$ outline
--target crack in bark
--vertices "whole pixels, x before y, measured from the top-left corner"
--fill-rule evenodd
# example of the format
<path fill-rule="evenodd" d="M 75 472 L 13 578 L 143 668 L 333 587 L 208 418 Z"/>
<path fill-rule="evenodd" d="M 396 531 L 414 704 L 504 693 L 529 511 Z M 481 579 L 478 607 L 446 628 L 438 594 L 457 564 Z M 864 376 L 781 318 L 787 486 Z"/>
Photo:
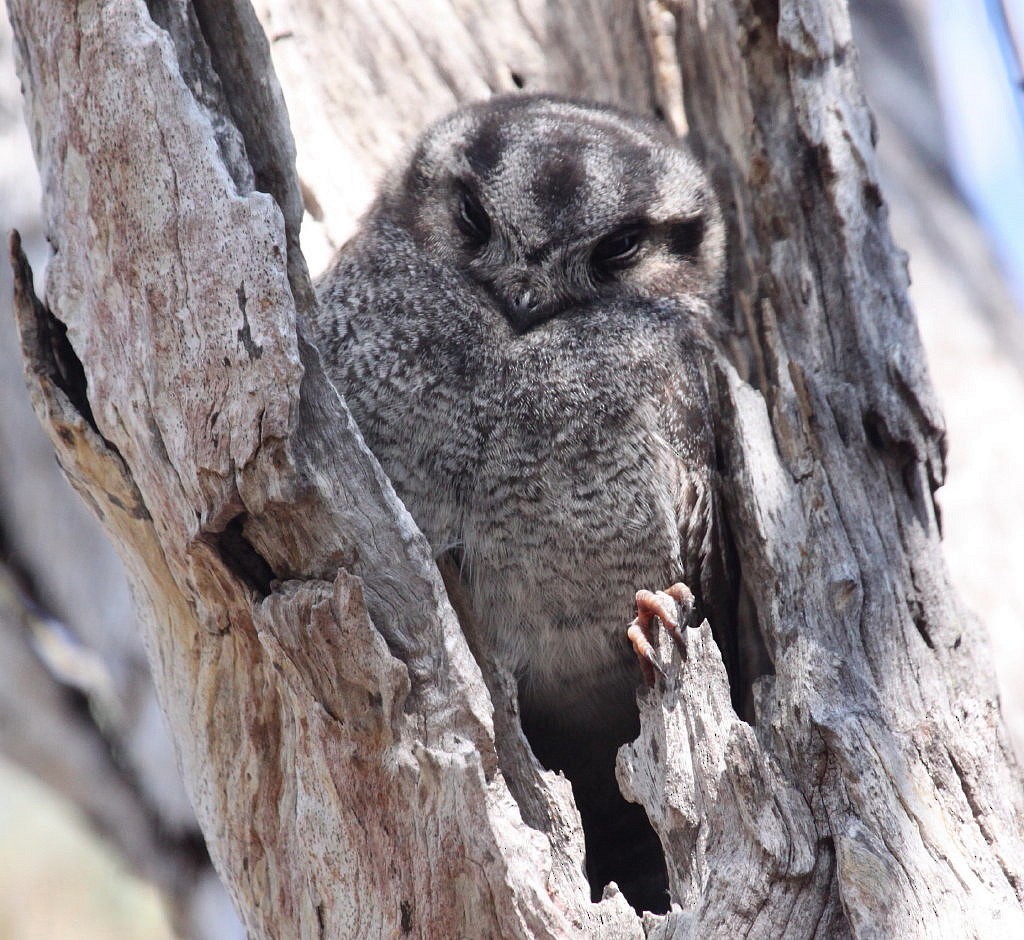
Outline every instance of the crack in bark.
<path fill-rule="evenodd" d="M 182 79 L 199 106 L 208 117 L 225 166 L 240 194 L 245 195 L 254 188 L 253 172 L 249 162 L 244 141 L 238 129 L 229 117 L 230 111 L 223 85 L 212 61 L 211 52 L 192 4 L 167 0 L 146 0 L 146 5 L 154 23 L 166 32 L 172 42 Z"/>
<path fill-rule="evenodd" d="M 96 433 L 100 433 L 88 399 L 88 384 L 84 369 L 67 336 L 67 326 L 39 299 L 34 290 L 33 272 L 22 246 L 20 234 L 12 229 L 9 238 L 9 252 L 14 281 L 15 307 L 31 313 L 35 334 L 32 338 L 33 364 L 37 371 L 43 371 L 66 396 L 70 403 Z"/>
<path fill-rule="evenodd" d="M 996 843 L 985 820 L 986 814 L 983 807 L 979 802 L 964 770 L 953 754 L 951 750 L 947 749 L 946 753 L 964 796 L 972 813 L 975 822 L 985 842 L 991 846 L 995 847 Z M 1022 895 L 1022 885 L 999 852 L 994 853 L 1001 871 L 1018 897 Z"/>
<path fill-rule="evenodd" d="M 239 286 L 236 293 L 239 308 L 242 314 L 243 326 L 237 332 L 238 339 L 245 349 L 250 360 L 261 359 L 264 351 L 261 345 L 253 341 L 251 329 L 247 311 L 247 298 L 243 281 Z M 263 414 L 261 412 L 260 425 L 262 425 Z M 261 428 L 260 440 L 263 440 L 262 427 Z"/>

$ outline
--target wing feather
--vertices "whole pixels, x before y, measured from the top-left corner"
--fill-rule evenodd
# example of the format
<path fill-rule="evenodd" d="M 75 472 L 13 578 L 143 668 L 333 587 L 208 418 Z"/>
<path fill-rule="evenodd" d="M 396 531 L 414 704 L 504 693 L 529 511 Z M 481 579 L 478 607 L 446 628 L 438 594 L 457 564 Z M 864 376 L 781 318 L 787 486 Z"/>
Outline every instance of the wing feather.
<path fill-rule="evenodd" d="M 706 370 L 702 365 L 679 369 L 666 391 L 660 418 L 660 435 L 672 457 L 672 481 L 684 579 L 696 597 L 694 625 L 708 619 L 731 676 L 736 665 L 736 615 L 738 596 L 735 563 L 731 561 L 732 548 L 722 509 L 722 480 L 718 465 L 715 431 Z"/>

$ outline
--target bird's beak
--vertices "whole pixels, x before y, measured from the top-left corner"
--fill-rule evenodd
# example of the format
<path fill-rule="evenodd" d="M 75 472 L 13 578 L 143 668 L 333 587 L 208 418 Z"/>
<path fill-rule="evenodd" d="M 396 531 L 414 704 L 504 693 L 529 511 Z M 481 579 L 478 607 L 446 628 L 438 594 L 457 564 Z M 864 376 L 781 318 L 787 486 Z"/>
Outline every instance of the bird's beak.
<path fill-rule="evenodd" d="M 541 292 L 534 287 L 524 286 L 511 291 L 503 300 L 502 307 L 506 319 L 516 333 L 521 335 L 550 317 L 551 312 L 542 301 Z"/>

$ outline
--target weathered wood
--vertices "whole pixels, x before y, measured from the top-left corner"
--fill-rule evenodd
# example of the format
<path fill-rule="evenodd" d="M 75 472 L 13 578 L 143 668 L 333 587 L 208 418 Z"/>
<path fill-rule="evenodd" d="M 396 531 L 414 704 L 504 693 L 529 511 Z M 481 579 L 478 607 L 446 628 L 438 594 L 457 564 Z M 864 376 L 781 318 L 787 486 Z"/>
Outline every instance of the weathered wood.
<path fill-rule="evenodd" d="M 287 215 L 264 193 L 244 190 L 247 174 L 225 170 L 239 152 L 218 140 L 208 119 L 212 94 L 197 109 L 169 38 L 137 4 L 83 4 L 73 11 L 50 5 L 11 5 L 44 182 L 47 222 L 55 250 L 46 292 L 49 311 L 67 326 L 69 342 L 59 353 L 84 365 L 84 379 L 62 372 L 47 337 L 48 313 L 24 292 L 17 314 L 35 402 L 71 479 L 87 491 L 128 562 L 164 707 L 176 734 L 186 781 L 213 855 L 251 932 L 257 936 L 365 936 L 414 929 L 424 935 L 567 935 L 603 922 L 614 935 L 637 936 L 636 919 L 620 896 L 593 907 L 580 869 L 552 856 L 544 836 L 524 826 L 497 767 L 489 702 L 427 549 L 319 368 L 315 352 L 296 335 L 294 298 L 312 302 L 302 265 L 288 264 Z M 337 688 L 335 651 L 350 651 L 357 639 L 367 656 L 349 661 L 348 686 Z M 348 839 L 374 818 L 371 867 Z M 296 637 L 310 617 L 321 642 L 301 646 Z M 396 661 L 362 608 L 363 591 L 376 625 L 405 662 Z M 364 731 L 352 720 L 372 707 L 380 710 Z M 243 32 L 236 55 L 262 37 Z M 363 576 L 354 591 L 339 566 Z"/>
<path fill-rule="evenodd" d="M 246 3 L 226 4 L 223 30 L 204 4 L 152 4 L 158 26 L 140 2 L 11 2 L 54 256 L 43 308 L 24 289 L 18 312 L 35 405 L 69 476 L 94 505 L 129 565 L 161 701 L 174 731 L 187 783 L 215 862 L 253 936 L 641 936 L 641 924 L 618 894 L 589 905 L 577 825 L 562 783 L 535 767 L 516 733 L 508 682 L 490 676 L 491 695 L 466 645 L 427 550 L 294 323 L 314 300 L 297 246 L 299 185 L 289 165 L 292 148 L 273 76 L 253 87 L 241 77 L 263 74 L 267 51 Z M 565 5 L 416 5 L 260 4 L 292 111 L 315 160 L 299 155 L 305 201 L 321 207 L 330 241 L 340 238 L 383 161 L 418 124 L 460 99 L 510 85 L 575 92 L 647 109 L 657 100 L 677 127 L 684 117 L 730 211 L 736 330 L 718 367 L 722 453 L 738 556 L 776 671 L 758 685 L 756 728 L 734 715 L 721 662 L 706 630 L 694 634 L 643 705 L 643 736 L 619 757 L 623 784 L 646 805 L 669 853 L 673 897 L 686 909 L 644 922 L 655 936 L 1007 935 L 1022 929 L 1021 789 L 975 626 L 961 615 L 943 570 L 931 493 L 943 474 L 942 431 L 875 178 L 870 122 L 859 95 L 845 9 L 831 0 L 735 4 Z M 53 318 L 67 326 L 68 347 L 46 340 Z"/>
<path fill-rule="evenodd" d="M 68 484 L 29 402 L 14 317 L 12 272 L 5 262 L 0 267 L 0 518 L 0 754 L 25 768 L 74 805 L 137 875 L 145 876 L 161 892 L 173 927 L 183 940 L 225 940 L 240 936 L 240 922 L 208 859 L 199 828 L 180 779 L 171 740 L 155 696 L 122 565 L 97 519 Z M 22 92 L 14 70 L 12 37 L 5 6 L 0 6 L 0 150 L 0 216 L 24 235 L 25 251 L 40 272 L 46 260 L 38 182 L 22 111 Z M 32 847 L 42 864 L 59 863 L 60 848 L 49 844 Z"/>
<path fill-rule="evenodd" d="M 892 4 L 877 0 L 858 0 L 851 8 L 865 87 L 879 127 L 878 158 L 896 244 L 909 253 L 910 290 L 935 387 L 942 403 L 949 439 L 947 480 L 939 493 L 944 551 L 953 580 L 966 606 L 979 616 L 990 635 L 1002 710 L 1018 760 L 1024 753 L 1024 632 L 1020 628 L 1024 599 L 1024 581 L 1017 576 L 1017 560 L 1024 555 L 1024 475 L 1007 473 L 1006 468 L 1024 464 L 1024 310 L 1000 267 L 991 238 L 954 183 L 949 153 L 956 140 L 947 142 L 934 71 L 946 63 L 930 60 L 930 17 L 939 13 L 921 0 Z"/>
<path fill-rule="evenodd" d="M 690 125 L 734 210 L 733 282 L 738 306 L 747 316 L 763 400 L 731 378 L 723 388 L 734 489 L 730 515 L 777 676 L 761 688 L 758 730 L 785 778 L 802 792 L 816 818 L 822 854 L 835 850 L 837 900 L 854 932 L 887 935 L 988 935 L 1022 929 L 1020 775 L 1003 730 L 982 635 L 960 609 L 946 576 L 932 496 L 944 475 L 943 425 L 928 380 L 899 253 L 891 243 L 874 164 L 871 120 L 860 96 L 847 14 L 836 4 L 738 4 L 734 11 L 680 7 L 680 48 Z"/>

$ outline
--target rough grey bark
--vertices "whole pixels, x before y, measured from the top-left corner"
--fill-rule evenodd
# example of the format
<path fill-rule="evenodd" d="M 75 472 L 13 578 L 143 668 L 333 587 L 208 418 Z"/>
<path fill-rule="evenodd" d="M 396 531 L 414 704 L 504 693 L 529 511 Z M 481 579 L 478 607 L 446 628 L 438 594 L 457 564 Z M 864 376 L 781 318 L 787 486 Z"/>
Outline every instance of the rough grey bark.
<path fill-rule="evenodd" d="M 582 93 L 644 109 L 656 101 L 671 122 L 688 126 L 731 210 L 736 324 L 718 364 L 723 459 L 729 474 L 728 508 L 742 566 L 776 670 L 759 687 L 753 728 L 733 714 L 722 664 L 706 628 L 688 636 L 685 661 L 664 644 L 668 681 L 643 698 L 643 735 L 619 757 L 622 785 L 645 804 L 668 850 L 675 912 L 640 922 L 614 891 L 599 906 L 588 903 L 577 821 L 564 783 L 538 769 L 523 746 L 501 675 L 484 686 L 424 545 L 294 323 L 314 301 L 298 246 L 300 200 L 287 125 L 258 24 L 247 4 L 172 4 L 67 4 L 10 0 L 54 255 L 43 306 L 35 301 L 18 251 L 18 317 L 34 403 L 66 471 L 118 544 L 132 579 L 153 673 L 211 854 L 253 936 L 665 936 L 1008 935 L 1023 928 L 1020 776 L 1006 745 L 983 647 L 946 581 L 931 495 L 943 475 L 942 432 L 875 176 L 870 123 L 859 92 L 846 12 L 838 2 L 527 6 L 416 6 L 260 5 L 289 94 L 334 161 L 301 167 L 306 201 L 324 207 L 325 231 L 341 233 L 367 183 L 411 123 L 468 96 L 510 84 Z"/>
<path fill-rule="evenodd" d="M 1024 753 L 1024 631 L 1020 630 L 1024 600 L 1024 579 L 1020 579 L 1018 559 L 1024 556 L 1024 475 L 1006 472 L 1006 468 L 1024 465 L 1024 310 L 1013 298 L 984 231 L 957 190 L 950 171 L 946 140 L 928 44 L 928 4 L 922 0 L 908 0 L 904 4 L 859 0 L 852 7 L 855 38 L 865 60 L 864 85 L 879 125 L 879 163 L 896 243 L 909 253 L 912 299 L 949 432 L 948 480 L 938 495 L 942 510 L 944 550 L 955 587 L 990 632 L 1003 712 L 1019 760 Z"/>

